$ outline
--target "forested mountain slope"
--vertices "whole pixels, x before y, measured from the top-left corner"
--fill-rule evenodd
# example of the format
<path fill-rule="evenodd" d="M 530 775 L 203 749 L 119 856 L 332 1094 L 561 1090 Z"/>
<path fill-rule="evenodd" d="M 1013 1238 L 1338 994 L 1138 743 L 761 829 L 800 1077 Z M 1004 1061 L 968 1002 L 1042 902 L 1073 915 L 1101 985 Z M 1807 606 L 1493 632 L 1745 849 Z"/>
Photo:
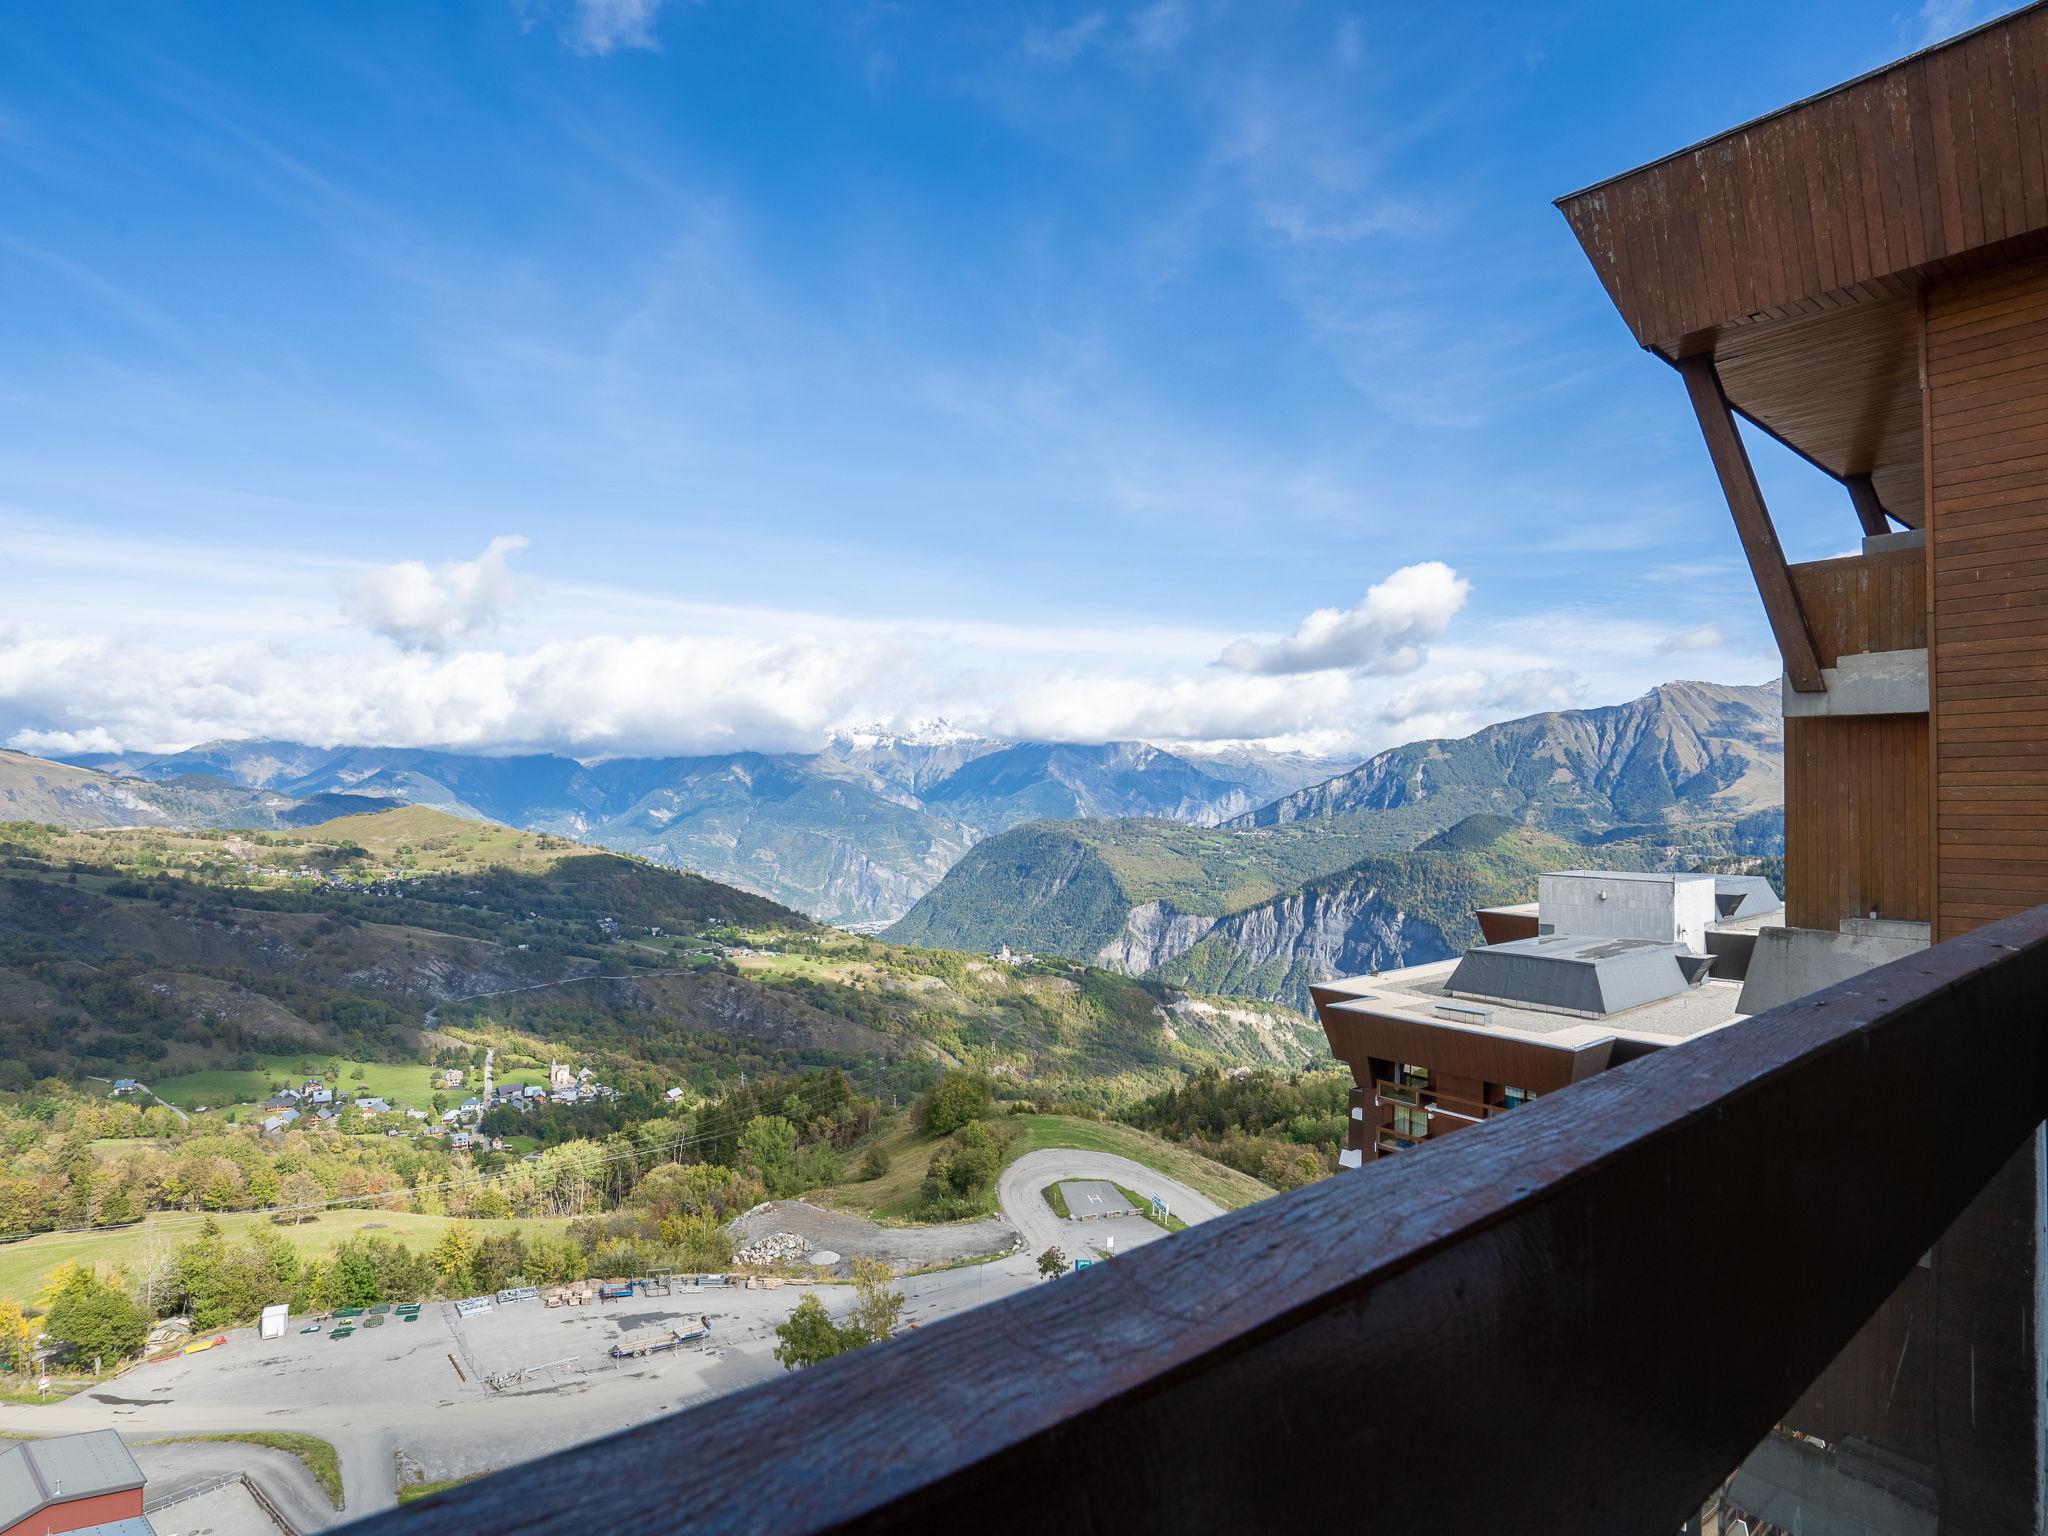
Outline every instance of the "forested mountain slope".
<path fill-rule="evenodd" d="M 894 946 L 823 928 L 772 901 L 703 878 L 566 841 L 408 806 L 295 831 L 69 830 L 31 822 L 0 825 L 0 1089 L 46 1075 L 155 1076 L 313 1051 L 382 1060 L 422 1059 L 450 1028 L 542 1061 L 554 1047 L 599 1064 L 609 1080 L 655 1092 L 679 1079 L 711 1086 L 742 1073 L 897 1061 L 920 1069 L 969 1056 L 1004 1063 L 1025 1081 L 1106 1085 L 1163 1081 L 1206 1062 L 1296 1066 L 1320 1053 L 1320 1033 L 1298 1014 L 1211 1004 L 1179 990 L 1056 960 L 1018 967 Z"/>

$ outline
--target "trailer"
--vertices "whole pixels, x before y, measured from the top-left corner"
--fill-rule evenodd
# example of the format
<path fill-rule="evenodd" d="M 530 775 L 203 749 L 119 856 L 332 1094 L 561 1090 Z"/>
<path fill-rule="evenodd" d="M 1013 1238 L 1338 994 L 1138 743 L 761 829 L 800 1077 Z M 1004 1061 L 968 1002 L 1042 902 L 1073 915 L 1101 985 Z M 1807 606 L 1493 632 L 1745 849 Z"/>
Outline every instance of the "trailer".
<path fill-rule="evenodd" d="M 675 1351 L 685 1345 L 708 1337 L 711 1329 L 707 1315 L 701 1318 L 698 1324 L 685 1329 L 670 1327 L 650 1326 L 628 1331 L 609 1350 L 610 1357 L 617 1360 L 634 1359 Z"/>

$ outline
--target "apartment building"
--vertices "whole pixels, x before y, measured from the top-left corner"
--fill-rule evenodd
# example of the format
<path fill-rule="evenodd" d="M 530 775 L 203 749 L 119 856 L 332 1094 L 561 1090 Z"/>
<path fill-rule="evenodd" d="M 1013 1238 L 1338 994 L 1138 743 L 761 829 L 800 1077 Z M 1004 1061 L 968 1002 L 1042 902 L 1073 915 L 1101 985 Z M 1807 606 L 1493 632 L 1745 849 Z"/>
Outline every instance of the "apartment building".
<path fill-rule="evenodd" d="M 1457 959 L 1316 986 L 1313 999 L 1333 1051 L 1353 1072 L 1350 1134 L 1340 1160 L 1353 1167 L 1484 1121 L 1606 1070 L 1745 1017 L 1744 984 L 1759 931 L 1782 918 L 1782 904 L 1765 880 L 1754 877 L 1574 870 L 1541 877 L 1538 902 L 1479 914 L 1490 940 Z"/>

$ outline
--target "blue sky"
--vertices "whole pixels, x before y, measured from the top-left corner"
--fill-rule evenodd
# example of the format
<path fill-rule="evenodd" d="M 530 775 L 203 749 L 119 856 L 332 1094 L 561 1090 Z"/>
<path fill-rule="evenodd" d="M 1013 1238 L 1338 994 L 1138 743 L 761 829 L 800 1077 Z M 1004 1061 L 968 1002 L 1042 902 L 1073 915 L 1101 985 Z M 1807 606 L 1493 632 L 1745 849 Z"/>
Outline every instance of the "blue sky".
<path fill-rule="evenodd" d="M 852 722 L 948 719 L 982 730 L 1076 738 L 1265 739 L 1347 754 L 1539 708 L 1617 700 L 1673 675 L 1758 682 L 1777 664 L 1676 376 L 1635 349 L 1550 200 L 1986 18 L 1963 4 L 1352 6 L 1237 0 L 1021 5 L 669 0 L 479 0 L 471 5 L 70 4 L 12 12 L 0 97 L 0 739 L 37 751 L 172 747 L 219 735 L 605 752 L 801 748 Z M 1850 548 L 1856 524 L 1838 488 L 1762 447 L 1757 462 L 1794 559 Z"/>

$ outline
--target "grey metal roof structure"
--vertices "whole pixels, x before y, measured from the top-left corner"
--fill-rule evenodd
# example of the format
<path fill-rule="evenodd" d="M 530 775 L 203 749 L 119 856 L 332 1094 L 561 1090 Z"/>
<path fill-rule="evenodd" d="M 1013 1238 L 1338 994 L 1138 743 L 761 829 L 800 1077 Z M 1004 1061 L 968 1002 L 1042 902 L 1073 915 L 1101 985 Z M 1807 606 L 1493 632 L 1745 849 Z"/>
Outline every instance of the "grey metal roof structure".
<path fill-rule="evenodd" d="M 1642 939 L 1621 939 L 1556 934 L 1469 949 L 1443 988 L 1448 995 L 1599 1018 L 1684 993 L 1705 977 L 1710 959 L 1689 953 L 1682 945 Z"/>
<path fill-rule="evenodd" d="M 142 1488 L 146 1479 L 117 1431 L 106 1430 L 17 1443 L 0 1454 L 0 1530 L 18 1523 L 53 1504 Z"/>
<path fill-rule="evenodd" d="M 1783 910 L 1783 901 L 1765 877 L 1750 875 L 1717 875 L 1715 879 L 1716 903 L 1719 919 L 1723 921 L 1748 919 Z"/>

